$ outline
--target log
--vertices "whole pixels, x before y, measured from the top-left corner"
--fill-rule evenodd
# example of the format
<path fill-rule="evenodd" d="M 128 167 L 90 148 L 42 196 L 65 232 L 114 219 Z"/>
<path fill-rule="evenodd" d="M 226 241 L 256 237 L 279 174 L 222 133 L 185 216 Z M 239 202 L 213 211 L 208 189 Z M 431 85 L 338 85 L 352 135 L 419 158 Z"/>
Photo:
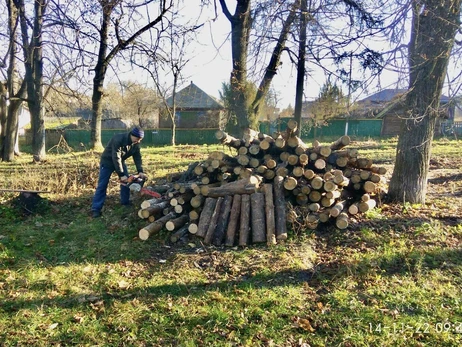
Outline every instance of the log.
<path fill-rule="evenodd" d="M 240 222 L 239 239 L 239 243 L 238 241 L 239 246 L 245 246 L 248 244 L 250 224 L 250 195 L 242 195 L 241 199 Z"/>
<path fill-rule="evenodd" d="M 265 207 L 266 229 L 266 239 L 268 245 L 272 245 L 276 244 L 275 220 L 274 198 L 273 197 L 273 185 L 269 183 L 263 185 L 262 190 L 264 194 L 265 198 Z"/>
<path fill-rule="evenodd" d="M 140 207 L 143 209 L 144 209 L 157 204 L 165 201 L 165 199 L 163 198 L 152 198 L 154 199 L 145 200 L 142 202 Z"/>
<path fill-rule="evenodd" d="M 330 216 L 334 217 L 338 217 L 342 212 L 345 208 L 346 204 L 346 201 L 338 201 L 330 210 Z"/>
<path fill-rule="evenodd" d="M 188 227 L 188 229 L 189 233 L 193 234 L 197 234 L 198 226 L 196 223 L 190 223 Z"/>
<path fill-rule="evenodd" d="M 352 215 L 355 215 L 359 213 L 359 204 L 360 203 L 356 202 L 352 204 L 348 207 L 348 213 Z"/>
<path fill-rule="evenodd" d="M 304 177 L 309 180 L 313 178 L 316 175 L 314 171 L 310 169 L 308 169 L 304 171 Z"/>
<path fill-rule="evenodd" d="M 319 159 L 316 159 L 314 165 L 316 169 L 321 170 L 325 169 L 326 167 L 326 163 L 325 159 L 321 158 L 317 158 Z"/>
<path fill-rule="evenodd" d="M 337 228 L 342 229 L 342 230 L 347 228 L 349 224 L 348 219 L 348 215 L 345 213 L 340 213 L 336 218 L 335 225 L 336 223 Z"/>
<path fill-rule="evenodd" d="M 226 238 L 225 245 L 229 247 L 233 246 L 235 241 L 235 237 L 239 223 L 240 218 L 241 202 L 241 195 L 234 195 L 231 209 L 230 214 L 229 221 L 226 234 Z"/>
<path fill-rule="evenodd" d="M 205 202 L 200 217 L 197 230 L 196 235 L 200 237 L 205 237 L 211 218 L 217 202 L 217 199 L 209 197 L 204 200 L 206 201 Z"/>
<path fill-rule="evenodd" d="M 173 243 L 175 243 L 186 235 L 188 234 L 189 228 L 189 224 L 186 224 L 180 228 L 173 233 L 172 234 L 170 237 L 170 241 Z"/>
<path fill-rule="evenodd" d="M 224 197 L 218 197 L 216 202 L 215 207 L 210 219 L 209 225 L 208 225 L 206 233 L 204 237 L 204 244 L 206 245 L 210 245 L 212 241 L 214 233 L 216 229 L 219 220 L 221 209 L 224 199 Z"/>
<path fill-rule="evenodd" d="M 289 190 L 294 190 L 298 183 L 296 179 L 293 177 L 288 176 L 284 178 L 284 180 L 283 185 L 285 189 L 291 191 Z M 277 176 L 281 177 L 283 176 L 279 175 Z"/>
<path fill-rule="evenodd" d="M 225 132 L 221 130 L 218 130 L 215 134 L 215 136 L 220 142 L 221 143 L 237 149 L 241 147 L 243 143 L 244 142 L 239 139 L 235 138 Z"/>
<path fill-rule="evenodd" d="M 190 203 L 191 207 L 196 208 L 197 208 L 201 207 L 206 199 L 203 195 L 199 194 L 191 198 Z"/>
<path fill-rule="evenodd" d="M 176 214 L 176 213 L 172 212 L 160 218 L 141 229 L 139 231 L 139 238 L 142 240 L 146 240 L 153 234 L 158 232 L 163 228 L 167 221 L 171 220 L 171 219 L 175 218 Z"/>
<path fill-rule="evenodd" d="M 244 194 L 250 194 L 255 193 L 262 179 L 256 176 L 252 176 L 247 179 L 239 179 L 239 180 L 224 184 L 219 187 L 213 187 L 209 189 L 208 193 L 208 197 L 212 197 L 216 198 L 219 197 L 223 197 L 227 195 Z"/>
<path fill-rule="evenodd" d="M 371 181 L 365 181 L 363 187 L 365 192 L 368 193 L 374 193 L 376 191 L 377 187 L 375 183 Z"/>
<path fill-rule="evenodd" d="M 194 221 L 199 219 L 202 208 L 200 207 L 196 208 L 195 208 L 190 211 L 189 212 L 189 217 L 191 221 Z"/>
<path fill-rule="evenodd" d="M 165 227 L 168 231 L 173 231 L 179 228 L 184 226 L 189 220 L 189 216 L 186 214 L 185 214 L 170 220 L 166 222 Z"/>
<path fill-rule="evenodd" d="M 275 176 L 273 183 L 274 200 L 275 208 L 275 222 L 276 240 L 286 240 L 287 238 L 286 210 L 286 206 L 284 194 L 284 178 L 280 176 Z"/>
<path fill-rule="evenodd" d="M 251 221 L 252 239 L 252 243 L 261 243 L 266 242 L 266 234 L 265 211 L 265 202 L 263 193 L 254 193 L 250 195 L 251 207 Z"/>
<path fill-rule="evenodd" d="M 233 196 L 229 195 L 224 198 L 221 209 L 219 219 L 219 223 L 218 223 L 213 236 L 213 244 L 216 246 L 220 246 L 223 242 L 227 228 L 229 220 L 230 212 L 233 200 Z"/>
<path fill-rule="evenodd" d="M 140 213 L 142 216 L 142 218 L 147 218 L 152 215 L 159 214 L 167 207 L 171 204 L 169 200 L 165 200 L 161 202 L 150 206 L 145 208 L 142 208 Z"/>
<path fill-rule="evenodd" d="M 308 204 L 309 200 L 308 195 L 300 192 L 296 196 L 296 201 L 298 205 L 304 205 Z"/>
<path fill-rule="evenodd" d="M 376 200 L 372 199 L 365 201 L 363 201 L 359 202 L 358 209 L 359 207 L 360 212 L 364 213 L 376 207 Z"/>
<path fill-rule="evenodd" d="M 312 189 L 317 190 L 321 189 L 322 188 L 324 184 L 324 180 L 320 176 L 316 176 L 311 179 L 311 185 Z"/>
<path fill-rule="evenodd" d="M 348 135 L 344 135 L 338 139 L 333 143 L 330 145 L 330 149 L 333 150 L 338 150 L 343 148 L 349 145 L 351 141 L 350 137 Z"/>

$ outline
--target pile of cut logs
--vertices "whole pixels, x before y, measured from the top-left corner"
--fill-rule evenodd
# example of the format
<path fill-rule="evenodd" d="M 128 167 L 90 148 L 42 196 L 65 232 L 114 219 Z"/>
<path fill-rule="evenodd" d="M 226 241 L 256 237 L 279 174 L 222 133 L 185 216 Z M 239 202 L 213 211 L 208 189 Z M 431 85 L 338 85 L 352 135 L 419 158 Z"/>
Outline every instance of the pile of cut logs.
<path fill-rule="evenodd" d="M 305 229 L 314 229 L 321 223 L 333 222 L 340 230 L 348 227 L 350 216 L 365 212 L 375 207 L 385 189 L 385 168 L 374 166 L 371 160 L 359 157 L 357 148 L 345 149 L 350 143 L 349 136 L 343 136 L 330 145 L 322 145 L 316 140 L 310 148 L 295 134 L 297 123 L 293 120 L 288 122 L 287 130 L 270 136 L 250 130 L 246 131 L 242 139 L 235 138 L 222 131 L 215 132 L 217 140 L 230 148 L 234 155 L 229 155 L 222 152 L 212 152 L 206 160 L 191 164 L 186 172 L 171 175 L 163 182 L 147 188 L 161 193 L 161 198 L 144 200 L 138 213 L 139 217 L 147 220 L 149 224 L 139 230 L 139 238 L 146 241 L 151 235 L 164 229 L 171 231 L 170 241 L 175 242 L 190 235 L 201 238 L 205 245 L 245 246 L 249 244 L 261 243 L 274 244 L 287 238 L 287 226 L 291 208 L 296 205 L 301 213 Z"/>

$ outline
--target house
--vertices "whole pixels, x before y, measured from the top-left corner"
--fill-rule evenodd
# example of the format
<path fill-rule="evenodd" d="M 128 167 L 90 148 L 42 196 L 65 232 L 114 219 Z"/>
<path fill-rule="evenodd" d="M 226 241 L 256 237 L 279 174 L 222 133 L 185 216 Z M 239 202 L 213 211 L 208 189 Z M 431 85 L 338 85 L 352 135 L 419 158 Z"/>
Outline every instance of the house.
<path fill-rule="evenodd" d="M 114 117 L 108 110 L 103 110 L 103 114 L 101 122 L 101 129 L 128 129 L 132 126 L 132 122 L 129 120 L 125 120 L 118 117 Z M 79 116 L 78 125 L 79 128 L 89 128 L 91 124 L 92 116 L 92 109 L 78 109 L 76 112 L 77 116 Z"/>
<path fill-rule="evenodd" d="M 192 82 L 187 87 L 179 91 L 175 95 L 175 112 L 176 128 L 220 128 L 220 120 L 221 120 L 225 110 L 225 107 L 217 100 L 203 91 Z M 171 118 L 167 116 L 161 118 L 159 122 L 159 128 L 171 128 L 172 124 Z M 173 107 L 173 95 L 166 100 L 168 107 Z"/>
<path fill-rule="evenodd" d="M 357 102 L 355 106 L 355 110 L 351 113 L 353 118 L 380 118 L 383 120 L 381 134 L 383 136 L 394 136 L 399 135 L 402 125 L 402 121 L 404 117 L 404 110 L 399 98 L 408 90 L 406 89 L 384 89 Z M 454 121 L 456 113 L 456 103 L 447 96 L 442 95 L 440 99 L 441 115 L 437 123 L 435 132 L 439 134 L 441 131 L 441 125 L 443 121 Z"/>

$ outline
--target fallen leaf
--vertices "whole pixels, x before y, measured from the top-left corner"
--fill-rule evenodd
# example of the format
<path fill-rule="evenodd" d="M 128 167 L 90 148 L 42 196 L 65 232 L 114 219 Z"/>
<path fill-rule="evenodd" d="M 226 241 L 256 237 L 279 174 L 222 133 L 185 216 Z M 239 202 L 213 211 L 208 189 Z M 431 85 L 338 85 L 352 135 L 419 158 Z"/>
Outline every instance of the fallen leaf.
<path fill-rule="evenodd" d="M 120 289 L 126 289 L 130 287 L 130 283 L 124 280 L 122 280 L 118 282 L 118 285 Z"/>
<path fill-rule="evenodd" d="M 54 323 L 48 326 L 49 331 L 50 330 L 52 330 L 56 328 L 59 324 L 60 323 Z"/>
<path fill-rule="evenodd" d="M 311 324 L 309 320 L 305 318 L 296 317 L 293 319 L 294 323 L 294 327 L 296 328 L 300 328 L 306 331 L 313 332 L 316 330 L 311 326 Z"/>

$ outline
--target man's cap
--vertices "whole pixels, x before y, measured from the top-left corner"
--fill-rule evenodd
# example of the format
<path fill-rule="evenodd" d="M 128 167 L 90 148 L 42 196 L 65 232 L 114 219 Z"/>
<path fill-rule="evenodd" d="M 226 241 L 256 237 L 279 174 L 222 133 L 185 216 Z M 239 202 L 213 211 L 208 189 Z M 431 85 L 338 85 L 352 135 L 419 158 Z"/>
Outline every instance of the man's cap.
<path fill-rule="evenodd" d="M 141 128 L 137 127 L 136 127 L 132 129 L 131 134 L 136 137 L 139 138 L 143 138 L 144 136 L 144 132 Z"/>

